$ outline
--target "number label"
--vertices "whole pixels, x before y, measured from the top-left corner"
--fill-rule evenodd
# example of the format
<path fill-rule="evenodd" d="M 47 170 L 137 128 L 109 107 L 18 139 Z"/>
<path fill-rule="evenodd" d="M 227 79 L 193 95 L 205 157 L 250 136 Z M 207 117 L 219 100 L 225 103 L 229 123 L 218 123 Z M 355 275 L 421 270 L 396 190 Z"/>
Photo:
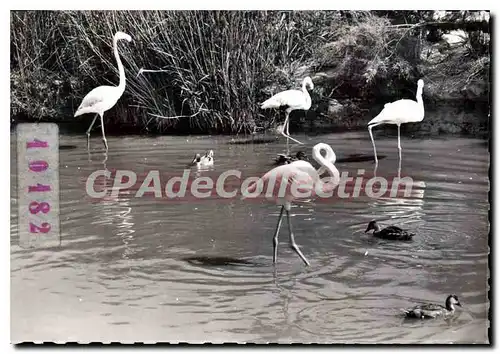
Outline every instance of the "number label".
<path fill-rule="evenodd" d="M 57 124 L 49 124 L 19 124 L 17 128 L 18 200 L 18 227 L 20 246 L 25 247 L 42 247 L 60 245 L 59 194 L 59 133 Z"/>

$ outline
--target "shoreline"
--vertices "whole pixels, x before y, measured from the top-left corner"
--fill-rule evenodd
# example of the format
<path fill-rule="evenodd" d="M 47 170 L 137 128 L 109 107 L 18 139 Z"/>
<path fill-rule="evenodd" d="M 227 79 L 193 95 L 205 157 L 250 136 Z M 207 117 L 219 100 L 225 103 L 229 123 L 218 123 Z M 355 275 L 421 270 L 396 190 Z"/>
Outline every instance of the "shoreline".
<path fill-rule="evenodd" d="M 428 111 L 423 121 L 418 123 L 408 123 L 401 126 L 401 136 L 430 136 L 455 135 L 488 138 L 491 132 L 491 122 L 483 102 L 479 102 L 481 109 L 467 110 L 462 109 L 460 105 L 446 104 Z M 367 123 L 373 116 L 365 114 L 361 115 L 347 115 L 329 116 L 311 111 L 306 113 L 297 111 L 290 118 L 290 134 L 304 133 L 308 135 L 321 135 L 333 133 L 341 133 L 363 131 L 367 129 Z M 135 135 L 148 136 L 207 136 L 252 137 L 251 133 L 214 132 L 186 129 L 171 129 L 164 131 L 146 128 L 140 124 L 122 123 L 116 121 L 116 119 L 109 120 L 105 120 L 106 136 L 131 136 Z M 75 135 L 85 134 L 92 119 L 92 115 L 82 117 L 63 119 L 42 119 L 26 117 L 11 117 L 10 130 L 14 131 L 18 123 L 57 123 L 62 134 Z M 276 124 L 281 123 L 284 116 L 276 112 L 274 119 L 274 125 L 265 130 L 259 131 L 253 136 L 257 137 L 273 135 L 279 136 L 275 131 Z M 379 129 L 374 129 L 374 135 L 380 135 L 384 132 L 390 134 L 397 131 L 396 126 L 388 124 Z"/>

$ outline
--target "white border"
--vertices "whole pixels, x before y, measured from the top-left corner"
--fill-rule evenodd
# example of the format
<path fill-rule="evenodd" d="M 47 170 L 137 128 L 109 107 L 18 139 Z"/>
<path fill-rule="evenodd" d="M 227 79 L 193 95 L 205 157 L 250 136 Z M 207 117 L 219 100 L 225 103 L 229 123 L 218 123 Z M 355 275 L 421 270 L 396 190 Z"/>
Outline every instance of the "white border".
<path fill-rule="evenodd" d="M 431 0 L 423 0 L 415 2 L 389 1 L 385 0 L 376 2 L 359 0 L 340 3 L 317 0 L 308 1 L 290 0 L 275 0 L 271 2 L 264 0 L 254 0 L 250 2 L 240 2 L 229 0 L 213 0 L 209 2 L 198 0 L 185 0 L 181 2 L 161 2 L 153 0 L 142 0 L 139 7 L 137 1 L 124 0 L 117 2 L 94 0 L 87 0 L 83 2 L 70 2 L 49 0 L 42 2 L 22 0 L 16 2 L 12 9 L 49 10 L 94 10 L 98 9 L 105 10 L 208 10 L 306 10 L 314 9 L 335 10 L 416 10 L 420 9 L 453 10 L 457 9 L 478 10 L 485 10 L 492 9 L 494 1 L 476 1 L 472 2 L 444 0 L 438 2 Z"/>
<path fill-rule="evenodd" d="M 0 139 L 2 160 L 9 170 L 9 174 L 5 173 L 0 174 L 4 186 L 10 185 L 10 134 L 10 110 L 10 87 L 9 83 L 10 69 L 9 63 L 10 59 L 10 8 L 2 6 L 6 3 L 13 9 L 131 9 L 224 9 L 228 10 L 245 9 L 304 9 L 340 9 L 362 9 L 367 10 L 384 9 L 463 9 L 492 10 L 493 17 L 497 13 L 498 1 L 475 1 L 471 2 L 444 0 L 440 1 L 430 0 L 421 0 L 413 3 L 400 1 L 354 1 L 342 2 L 311 0 L 305 1 L 279 0 L 271 2 L 267 0 L 255 0 L 251 2 L 243 3 L 234 0 L 230 1 L 215 0 L 209 1 L 195 0 L 173 1 L 143 0 L 139 3 L 129 0 L 123 0 L 119 3 L 110 1 L 94 0 L 87 0 L 83 2 L 73 2 L 52 0 L 36 1 L 18 0 L 14 2 L 2 2 L 1 32 L 2 74 L 0 82 L 2 86 L 2 105 L 3 117 L 0 121 L 3 138 Z M 10 202 L 10 189 L 3 187 L 2 192 L 2 207 L 1 214 L 2 226 L 5 232 L 0 233 L 4 238 L 2 244 L 1 265 L 2 284 L 9 286 L 2 287 L 0 303 L 1 353 L 14 352 L 14 347 L 10 344 L 10 289 L 10 268 L 10 236 Z M 317 350 L 317 347 L 301 347 L 287 349 L 297 353 L 307 350 Z M 481 349 L 456 347 L 452 351 L 469 351 L 478 352 Z M 499 43 L 495 30 L 494 53 L 495 58 Z M 388 347 L 386 348 L 370 348 L 370 350 L 401 350 L 400 348 Z M 500 124 L 496 123 L 494 135 L 499 137 Z M 496 158 L 500 155 L 498 142 L 494 151 Z M 493 219 L 500 220 L 497 206 Z M 420 348 L 412 349 L 404 349 L 410 352 L 418 353 Z M 147 348 L 138 348 L 135 352 L 145 352 Z M 170 347 L 169 352 L 177 352 L 181 350 Z M 106 349 L 118 352 L 124 349 L 121 348 Z M 498 77 L 494 76 L 495 86 L 498 87 Z M 104 352 L 105 349 L 93 349 L 97 352 Z M 341 348 L 332 347 L 331 352 Z M 40 348 L 31 352 L 41 352 Z M 359 348 L 353 352 L 362 352 Z M 498 239 L 494 245 L 500 244 Z M 202 351 L 201 348 L 194 351 Z M 441 348 L 432 348 L 438 350 Z"/>

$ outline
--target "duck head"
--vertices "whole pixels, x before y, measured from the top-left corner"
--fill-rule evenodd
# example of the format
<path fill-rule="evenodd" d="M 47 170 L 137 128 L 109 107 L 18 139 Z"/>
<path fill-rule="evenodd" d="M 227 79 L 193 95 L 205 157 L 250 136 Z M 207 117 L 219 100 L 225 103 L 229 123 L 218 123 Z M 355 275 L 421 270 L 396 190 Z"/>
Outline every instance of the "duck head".
<path fill-rule="evenodd" d="M 307 155 L 302 151 L 298 151 L 296 154 L 296 159 L 299 160 L 308 160 Z"/>
<path fill-rule="evenodd" d="M 193 159 L 191 163 L 192 165 L 197 163 L 201 161 L 201 157 L 200 154 L 197 153 Z"/>
<path fill-rule="evenodd" d="M 449 295 L 446 300 L 446 302 L 445 304 L 447 309 L 453 309 L 455 304 L 456 305 L 462 307 L 462 306 L 456 295 Z"/>
<path fill-rule="evenodd" d="M 370 221 L 365 232 L 366 233 L 370 231 L 370 230 L 379 231 L 379 227 L 376 221 L 375 220 L 371 220 L 373 221 Z"/>

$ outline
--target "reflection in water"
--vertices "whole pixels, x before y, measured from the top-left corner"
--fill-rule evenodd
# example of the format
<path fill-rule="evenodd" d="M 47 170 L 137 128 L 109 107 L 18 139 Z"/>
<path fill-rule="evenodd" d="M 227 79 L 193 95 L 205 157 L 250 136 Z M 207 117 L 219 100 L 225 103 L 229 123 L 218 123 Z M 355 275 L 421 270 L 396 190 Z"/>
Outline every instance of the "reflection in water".
<path fill-rule="evenodd" d="M 255 263 L 241 259 L 231 257 L 217 256 L 189 256 L 182 259 L 194 265 L 213 266 L 227 266 L 232 265 L 230 266 L 241 265 L 254 265 Z"/>
<path fill-rule="evenodd" d="M 115 198 L 105 198 L 97 203 L 93 204 L 96 211 L 92 224 L 101 226 L 103 231 L 106 229 L 113 229 L 113 234 L 105 233 L 100 234 L 100 237 L 105 238 L 110 238 L 115 239 L 115 234 L 121 242 L 121 246 L 118 244 L 114 245 L 117 249 L 121 248 L 121 258 L 125 260 L 133 257 L 136 252 L 134 249 L 136 245 L 136 241 L 134 239 L 135 229 L 133 208 L 130 204 L 130 200 L 127 195 L 127 191 L 122 191 L 119 197 Z"/>
<path fill-rule="evenodd" d="M 403 159 L 399 158 L 398 168 L 398 172 L 397 174 L 398 178 L 401 178 L 401 166 L 402 160 Z M 374 165 L 374 168 L 373 173 L 374 177 L 377 177 L 377 171 L 379 164 L 378 160 Z"/>
<path fill-rule="evenodd" d="M 101 163 L 102 163 L 103 167 L 103 170 L 107 171 L 107 167 L 106 163 L 108 159 L 108 152 L 106 151 L 103 152 L 104 158 Z M 88 156 L 88 160 L 89 164 L 92 164 L 93 160 L 92 159 L 92 154 L 89 148 L 87 151 Z"/>
<path fill-rule="evenodd" d="M 411 188 L 411 193 L 409 197 L 400 197 L 402 198 L 393 197 L 389 198 L 383 197 L 371 200 L 368 204 L 375 210 L 383 209 L 386 217 L 399 219 L 402 217 L 408 216 L 412 219 L 419 219 L 422 215 L 422 211 L 425 201 L 425 182 L 421 181 L 413 181 Z"/>
<path fill-rule="evenodd" d="M 124 210 L 116 215 L 117 217 L 118 223 L 117 227 L 118 231 L 117 235 L 121 238 L 125 246 L 125 249 L 122 255 L 123 259 L 128 259 L 127 258 L 135 253 L 133 249 L 134 236 L 135 230 L 134 231 L 133 213 L 131 213 L 132 209 L 129 205 L 130 204 L 129 200 L 122 200 L 118 203 L 120 207 L 124 208 Z"/>
<path fill-rule="evenodd" d="M 11 256 L 12 340 L 135 341 L 242 342 L 461 343 L 487 343 L 488 283 L 488 148 L 478 140 L 457 138 L 417 140 L 405 139 L 404 171 L 396 155 L 388 155 L 373 171 L 381 176 L 409 176 L 414 180 L 411 196 L 373 199 L 366 196 L 297 204 L 292 208 L 294 228 L 300 248 L 311 262 L 309 268 L 283 243 L 279 248 L 280 263 L 272 265 L 272 237 L 279 208 L 263 201 L 247 202 L 237 199 L 169 200 L 123 192 L 116 198 L 92 199 L 85 193 L 85 180 L 91 173 L 104 168 L 130 170 L 141 173 L 156 169 L 169 176 L 181 176 L 187 162 L 179 156 L 191 156 L 192 151 L 214 150 L 216 158 L 214 169 L 192 172 L 192 176 L 216 176 L 229 169 L 239 169 L 243 176 L 262 176 L 286 144 L 285 140 L 272 138 L 261 144 L 229 144 L 231 137 L 110 137 L 112 148 L 101 160 L 99 149 L 87 154 L 86 137 L 77 138 L 61 136 L 61 145 L 70 142 L 78 148 L 60 151 L 61 228 L 62 242 L 60 248 L 27 250 L 18 247 L 15 199 L 12 199 Z M 402 322 L 400 310 L 421 302 L 440 302 L 451 293 L 457 294 L 464 306 L 453 321 Z M 301 148 L 308 154 L 317 142 L 330 144 L 337 155 L 371 154 L 373 149 L 364 132 L 298 138 L 307 144 Z M 394 242 L 376 239 L 365 233 L 367 222 L 374 218 L 416 232 L 412 242 Z M 371 172 L 371 162 L 361 160 L 335 163 L 340 171 L 356 177 L 360 168 Z M 377 141 L 380 152 L 393 150 L 394 140 L 381 138 Z M 95 190 L 111 189 L 113 180 L 99 177 Z M 11 181 L 15 189 L 15 154 L 11 155 Z M 297 147 L 290 145 L 291 155 Z"/>

